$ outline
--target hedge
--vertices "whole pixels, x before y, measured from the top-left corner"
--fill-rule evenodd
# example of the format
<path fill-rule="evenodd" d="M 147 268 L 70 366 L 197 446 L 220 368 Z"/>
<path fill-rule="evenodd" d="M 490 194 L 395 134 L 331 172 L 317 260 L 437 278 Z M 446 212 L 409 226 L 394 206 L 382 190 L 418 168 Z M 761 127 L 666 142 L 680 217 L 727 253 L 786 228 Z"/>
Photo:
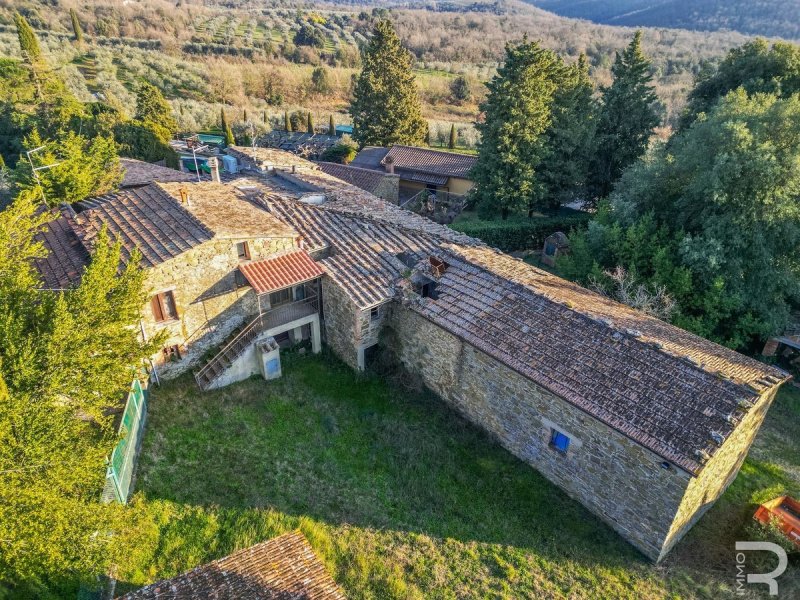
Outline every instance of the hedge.
<path fill-rule="evenodd" d="M 585 226 L 591 218 L 590 214 L 584 212 L 567 209 L 563 209 L 558 214 L 530 218 L 524 217 L 513 217 L 506 220 L 482 220 L 475 218 L 464 218 L 452 224 L 451 228 L 477 238 L 489 245 L 500 249 L 506 252 L 522 250 L 536 250 L 542 248 L 545 238 L 553 233 L 560 231 L 567 233 L 574 228 Z"/>

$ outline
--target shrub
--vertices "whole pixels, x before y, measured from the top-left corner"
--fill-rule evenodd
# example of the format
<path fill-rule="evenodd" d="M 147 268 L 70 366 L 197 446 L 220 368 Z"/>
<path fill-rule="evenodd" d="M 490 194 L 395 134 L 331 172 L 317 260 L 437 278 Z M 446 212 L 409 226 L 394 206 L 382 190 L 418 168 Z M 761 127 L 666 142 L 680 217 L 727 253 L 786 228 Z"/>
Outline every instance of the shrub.
<path fill-rule="evenodd" d="M 513 217 L 506 220 L 483 220 L 470 215 L 464 217 L 452 224 L 451 228 L 477 238 L 489 245 L 506 252 L 521 250 L 541 249 L 546 237 L 557 231 L 569 232 L 571 229 L 585 226 L 591 218 L 590 214 L 569 209 L 563 208 L 557 213 L 538 217 Z"/>
<path fill-rule="evenodd" d="M 320 158 L 324 161 L 344 164 L 348 164 L 355 158 L 356 152 L 356 148 L 348 144 L 343 143 L 339 143 L 325 150 Z"/>

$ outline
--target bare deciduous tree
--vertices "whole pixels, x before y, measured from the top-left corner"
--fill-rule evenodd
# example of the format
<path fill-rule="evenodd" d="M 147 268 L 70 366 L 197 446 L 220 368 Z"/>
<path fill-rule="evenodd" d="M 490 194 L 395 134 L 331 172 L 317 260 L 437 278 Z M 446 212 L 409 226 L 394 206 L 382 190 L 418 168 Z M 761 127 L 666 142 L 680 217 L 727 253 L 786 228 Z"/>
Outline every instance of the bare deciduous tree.
<path fill-rule="evenodd" d="M 665 286 L 650 287 L 637 281 L 635 277 L 622 266 L 618 266 L 613 270 L 607 270 L 603 273 L 605 280 L 590 275 L 590 289 L 624 304 L 665 321 L 669 321 L 675 312 L 677 305 L 676 301 L 667 291 Z"/>

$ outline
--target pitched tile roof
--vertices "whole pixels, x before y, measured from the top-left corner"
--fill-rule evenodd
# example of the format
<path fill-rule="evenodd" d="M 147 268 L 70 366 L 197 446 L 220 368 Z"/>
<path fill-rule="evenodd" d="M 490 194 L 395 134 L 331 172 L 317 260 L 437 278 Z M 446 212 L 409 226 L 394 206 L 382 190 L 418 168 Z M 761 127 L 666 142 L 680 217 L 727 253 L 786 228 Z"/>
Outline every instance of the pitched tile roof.
<path fill-rule="evenodd" d="M 233 185 L 220 183 L 208 182 L 186 184 L 180 183 L 163 183 L 158 185 L 180 204 L 180 190 L 183 189 L 188 195 L 188 203 L 182 206 L 218 237 L 240 238 L 255 237 L 262 238 L 295 237 L 296 233 L 292 228 L 277 219 L 253 203 L 250 196 L 260 191 L 255 189 L 250 195 L 245 187 L 237 187 L 235 179 Z"/>
<path fill-rule="evenodd" d="M 411 171 L 450 177 L 468 178 L 469 173 L 476 161 L 476 157 L 457 153 L 402 145 L 393 145 L 381 162 L 383 166 L 391 159 L 396 170 Z"/>
<path fill-rule="evenodd" d="M 376 146 L 368 146 L 359 151 L 358 153 L 351 163 L 351 165 L 364 168 L 373 169 L 383 169 L 382 161 L 390 149 Z"/>
<path fill-rule="evenodd" d="M 124 260 L 128 260 L 134 249 L 138 248 L 142 256 L 142 267 L 151 267 L 170 259 L 212 238 L 214 233 L 156 183 L 145 186 L 123 190 L 93 200 L 91 207 L 77 214 L 74 219 L 74 230 L 84 247 L 91 248 L 102 227 L 106 226 L 110 235 L 121 240 Z"/>
<path fill-rule="evenodd" d="M 236 552 L 226 557 L 198 567 L 177 577 L 152 584 L 123 596 L 119 600 L 205 599 L 226 600 L 345 600 L 345 595 L 326 570 L 303 535 L 295 531 Z"/>
<path fill-rule="evenodd" d="M 318 261 L 333 280 L 337 282 L 352 301 L 362 310 L 393 299 L 395 292 L 394 282 L 407 267 L 395 255 L 405 251 L 418 260 L 437 249 L 437 243 L 427 234 L 392 226 L 375 219 L 371 220 L 334 209 L 309 205 L 293 200 L 272 198 L 268 206 L 276 216 L 290 223 L 300 232 L 312 253 L 319 253 L 323 256 Z"/>
<path fill-rule="evenodd" d="M 303 250 L 295 250 L 258 261 L 240 264 L 239 268 L 257 295 L 279 290 L 323 276 L 324 272 L 320 266 Z"/>
<path fill-rule="evenodd" d="M 448 267 L 436 284 L 436 300 L 415 296 L 409 307 L 431 321 L 687 471 L 696 475 L 703 467 L 703 454 L 713 455 L 719 445 L 713 438 L 727 439 L 744 413 L 741 403 L 752 403 L 759 392 L 787 378 L 782 372 L 648 316 L 491 249 L 444 244 L 443 249 Z"/>
<path fill-rule="evenodd" d="M 121 158 L 120 163 L 124 172 L 123 179 L 120 185 L 121 188 L 134 187 L 144 185 L 155 182 L 181 182 L 196 181 L 196 176 L 189 173 L 180 171 L 160 165 L 129 158 Z"/>
<path fill-rule="evenodd" d="M 67 289 L 78 283 L 85 267 L 88 265 L 90 256 L 70 225 L 70 216 L 61 216 L 47 223 L 37 236 L 37 240 L 43 243 L 47 252 L 45 258 L 35 259 L 34 264 L 42 278 L 43 288 L 48 289 Z"/>
<path fill-rule="evenodd" d="M 382 173 L 374 170 L 327 162 L 318 162 L 317 164 L 322 171 L 345 182 L 349 183 L 373 194 L 383 181 L 384 177 L 393 177 L 387 173 Z"/>

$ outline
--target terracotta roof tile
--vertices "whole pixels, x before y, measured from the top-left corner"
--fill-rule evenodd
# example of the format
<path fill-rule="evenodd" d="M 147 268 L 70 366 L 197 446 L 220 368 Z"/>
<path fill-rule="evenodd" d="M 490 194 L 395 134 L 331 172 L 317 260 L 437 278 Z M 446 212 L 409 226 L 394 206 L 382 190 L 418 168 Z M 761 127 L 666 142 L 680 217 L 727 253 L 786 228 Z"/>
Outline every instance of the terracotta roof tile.
<path fill-rule="evenodd" d="M 225 600 L 345 600 L 345 595 L 326 570 L 303 535 L 295 531 L 236 552 L 226 557 L 201 566 L 174 578 L 158 582 L 122 596 L 120 600 L 208 599 Z"/>
<path fill-rule="evenodd" d="M 238 267 L 252 287 L 256 294 L 262 294 L 279 290 L 323 276 L 325 271 L 303 250 L 295 250 L 259 261 L 244 263 Z"/>

